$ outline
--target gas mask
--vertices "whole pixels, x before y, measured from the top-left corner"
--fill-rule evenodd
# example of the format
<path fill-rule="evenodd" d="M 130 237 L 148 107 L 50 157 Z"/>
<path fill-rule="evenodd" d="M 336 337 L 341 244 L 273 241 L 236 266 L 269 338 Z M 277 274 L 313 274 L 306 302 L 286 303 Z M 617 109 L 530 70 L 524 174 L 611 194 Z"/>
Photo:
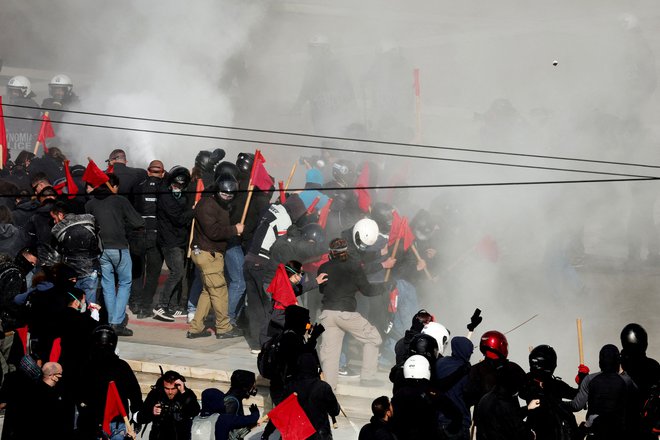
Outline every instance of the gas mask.
<path fill-rule="evenodd" d="M 173 197 L 178 200 L 179 199 L 180 199 L 182 195 L 182 191 L 180 188 L 173 186 L 172 185 L 171 189 Z"/>

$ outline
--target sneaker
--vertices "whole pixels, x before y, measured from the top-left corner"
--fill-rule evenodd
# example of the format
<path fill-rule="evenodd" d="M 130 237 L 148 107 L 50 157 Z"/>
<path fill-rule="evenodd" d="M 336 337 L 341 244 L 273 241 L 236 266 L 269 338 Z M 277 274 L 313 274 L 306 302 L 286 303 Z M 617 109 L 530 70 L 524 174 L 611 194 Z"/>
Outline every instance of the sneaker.
<path fill-rule="evenodd" d="M 243 336 L 243 331 L 237 328 L 233 328 L 229 331 L 224 333 L 217 333 L 216 335 L 216 339 L 227 339 L 232 338 L 239 337 Z"/>
<path fill-rule="evenodd" d="M 123 336 L 128 337 L 133 336 L 133 331 L 125 326 L 123 325 L 111 325 L 117 336 Z"/>
<path fill-rule="evenodd" d="M 189 312 L 187 315 L 187 323 L 191 323 L 193 321 L 195 314 L 194 312 Z"/>
<path fill-rule="evenodd" d="M 251 354 L 256 355 L 260 354 L 261 350 L 259 349 L 251 349 L 250 352 Z"/>
<path fill-rule="evenodd" d="M 174 322 L 175 320 L 172 316 L 168 315 L 162 307 L 157 309 L 153 309 L 153 318 L 160 321 L 167 322 Z"/>
<path fill-rule="evenodd" d="M 340 366 L 338 372 L 340 376 L 345 377 L 358 377 L 359 375 L 360 374 L 356 372 L 346 366 Z"/>
<path fill-rule="evenodd" d="M 381 387 L 385 385 L 386 384 L 382 381 L 377 379 L 361 379 L 360 381 L 360 385 L 366 387 Z"/>
<path fill-rule="evenodd" d="M 188 315 L 186 311 L 181 309 L 177 309 L 173 312 L 172 317 L 176 319 L 180 319 L 187 318 Z"/>
<path fill-rule="evenodd" d="M 191 333 L 189 330 L 187 333 L 187 338 L 189 339 L 193 339 L 207 337 L 211 336 L 211 333 L 205 330 L 202 331 L 198 333 Z"/>

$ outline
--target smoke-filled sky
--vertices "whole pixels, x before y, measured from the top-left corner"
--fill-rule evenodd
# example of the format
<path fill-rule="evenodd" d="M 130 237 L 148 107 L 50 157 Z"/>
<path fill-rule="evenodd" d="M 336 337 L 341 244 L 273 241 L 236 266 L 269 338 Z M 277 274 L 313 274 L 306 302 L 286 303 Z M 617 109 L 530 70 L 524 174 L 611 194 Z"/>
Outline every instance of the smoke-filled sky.
<path fill-rule="evenodd" d="M 150 0 L 105 2 L 4 0 L 0 13 L 0 56 L 4 60 L 3 80 L 23 69 L 31 73 L 38 103 L 47 96 L 46 79 L 59 72 L 72 76 L 83 110 L 194 122 L 448 146 L 621 162 L 660 164 L 656 57 L 660 52 L 660 5 L 653 1 L 569 1 L 541 2 L 520 0 L 464 2 L 436 1 L 404 2 L 371 1 L 229 1 L 159 2 Z M 484 309 L 484 327 L 507 330 L 538 312 L 540 316 L 511 335 L 512 356 L 526 366 L 527 347 L 546 342 L 559 348 L 561 374 L 571 376 L 576 359 L 574 318 L 584 317 L 588 360 L 595 369 L 598 349 L 606 342 L 617 342 L 618 332 L 630 320 L 646 325 L 651 336 L 651 353 L 659 356 L 656 264 L 628 260 L 629 254 L 644 259 L 658 247 L 656 182 L 395 190 L 395 205 L 408 216 L 423 206 L 442 218 L 448 265 L 453 266 L 424 297 L 425 305 L 459 335 L 476 305 Z M 197 150 L 223 147 L 232 161 L 238 152 L 263 148 L 270 173 L 284 179 L 297 155 L 317 155 L 319 151 L 245 143 L 68 126 L 58 132 L 67 139 L 66 153 L 80 161 L 89 155 L 102 162 L 117 145 L 127 148 L 130 163 L 144 167 L 150 159 L 161 158 L 168 168 L 176 164 L 191 166 Z M 448 158 L 652 176 L 660 176 L 658 169 L 495 155 L 292 137 L 71 115 L 74 121 L 237 138 Z M 366 155 L 350 157 L 357 162 L 368 158 L 379 166 L 380 181 L 419 184 L 604 179 L 614 176 Z M 501 256 L 494 264 L 468 252 L 485 234 L 496 238 Z M 413 85 L 413 69 L 420 69 L 420 112 L 417 118 Z M 293 182 L 303 184 L 301 171 Z"/>

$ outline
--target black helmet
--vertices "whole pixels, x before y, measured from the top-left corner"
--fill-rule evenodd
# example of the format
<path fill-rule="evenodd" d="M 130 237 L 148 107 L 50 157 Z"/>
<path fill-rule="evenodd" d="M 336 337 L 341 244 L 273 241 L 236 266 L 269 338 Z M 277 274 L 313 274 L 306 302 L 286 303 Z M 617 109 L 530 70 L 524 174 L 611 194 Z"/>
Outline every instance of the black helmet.
<path fill-rule="evenodd" d="M 201 150 L 197 155 L 195 159 L 195 167 L 196 167 L 203 171 L 208 171 L 211 156 L 211 152 L 207 150 Z M 212 168 L 211 171 L 213 171 Z"/>
<path fill-rule="evenodd" d="M 215 181 L 223 174 L 229 174 L 233 176 L 237 181 L 239 178 L 240 170 L 235 164 L 228 161 L 223 161 L 218 164 L 215 169 Z"/>
<path fill-rule="evenodd" d="M 420 355 L 426 358 L 430 363 L 434 363 L 438 356 L 439 348 L 437 340 L 431 335 L 421 333 L 414 336 L 410 342 L 408 354 L 409 356 L 416 355 Z"/>
<path fill-rule="evenodd" d="M 175 184 L 180 188 L 186 188 L 190 183 L 191 179 L 191 175 L 188 169 L 182 166 L 178 165 L 172 168 L 168 173 L 166 180 L 167 187 L 168 186 Z"/>
<path fill-rule="evenodd" d="M 323 243 L 325 240 L 325 233 L 322 227 L 317 223 L 309 223 L 302 227 L 301 233 L 303 238 L 308 241 L 312 241 L 315 243 Z"/>
<path fill-rule="evenodd" d="M 393 220 L 393 206 L 387 203 L 377 202 L 372 207 L 371 214 L 371 218 L 378 224 L 379 230 L 383 233 L 388 233 L 391 229 L 392 224 Z"/>
<path fill-rule="evenodd" d="M 648 336 L 646 331 L 641 325 L 634 323 L 630 323 L 623 328 L 620 336 L 622 348 L 628 352 L 646 353 L 648 345 Z"/>
<path fill-rule="evenodd" d="M 352 162 L 345 160 L 339 160 L 332 165 L 332 175 L 335 181 L 340 184 L 347 185 L 351 185 L 355 182 L 356 174 L 356 170 L 355 166 Z"/>
<path fill-rule="evenodd" d="M 246 173 L 250 173 L 254 160 L 254 154 L 250 153 L 246 153 L 242 152 L 243 153 L 239 153 L 236 162 L 237 167 L 239 168 L 241 172 Z"/>
<path fill-rule="evenodd" d="M 113 328 L 109 325 L 101 325 L 96 328 L 93 333 L 92 337 L 93 343 L 96 347 L 106 349 L 110 351 L 114 351 L 117 345 L 118 338 Z"/>
<path fill-rule="evenodd" d="M 238 190 L 238 183 L 235 177 L 230 174 L 221 174 L 216 181 L 217 190 L 219 195 L 222 200 L 229 201 L 234 198 L 235 194 Z"/>
<path fill-rule="evenodd" d="M 533 373 L 537 373 L 547 375 L 552 375 L 557 367 L 557 355 L 554 349 L 548 345 L 539 345 L 530 352 L 529 357 L 530 371 Z"/>
<path fill-rule="evenodd" d="M 423 209 L 416 214 L 412 220 L 410 225 L 413 232 L 416 238 L 423 241 L 429 239 L 433 233 L 436 227 L 436 225 L 430 213 Z"/>

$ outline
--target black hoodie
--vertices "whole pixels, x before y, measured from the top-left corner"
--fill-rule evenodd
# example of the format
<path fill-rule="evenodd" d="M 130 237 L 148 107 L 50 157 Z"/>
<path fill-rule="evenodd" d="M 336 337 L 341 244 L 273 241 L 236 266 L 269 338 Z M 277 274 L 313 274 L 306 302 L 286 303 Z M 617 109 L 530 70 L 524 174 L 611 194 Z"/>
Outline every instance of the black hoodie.
<path fill-rule="evenodd" d="M 96 221 L 98 227 L 99 233 L 104 249 L 128 249 L 129 245 L 127 234 L 128 230 L 142 228 L 145 226 L 145 221 L 126 198 L 112 194 L 107 187 L 101 186 L 92 192 L 93 198 L 86 203 L 85 207 L 86 213 L 93 215 Z"/>

